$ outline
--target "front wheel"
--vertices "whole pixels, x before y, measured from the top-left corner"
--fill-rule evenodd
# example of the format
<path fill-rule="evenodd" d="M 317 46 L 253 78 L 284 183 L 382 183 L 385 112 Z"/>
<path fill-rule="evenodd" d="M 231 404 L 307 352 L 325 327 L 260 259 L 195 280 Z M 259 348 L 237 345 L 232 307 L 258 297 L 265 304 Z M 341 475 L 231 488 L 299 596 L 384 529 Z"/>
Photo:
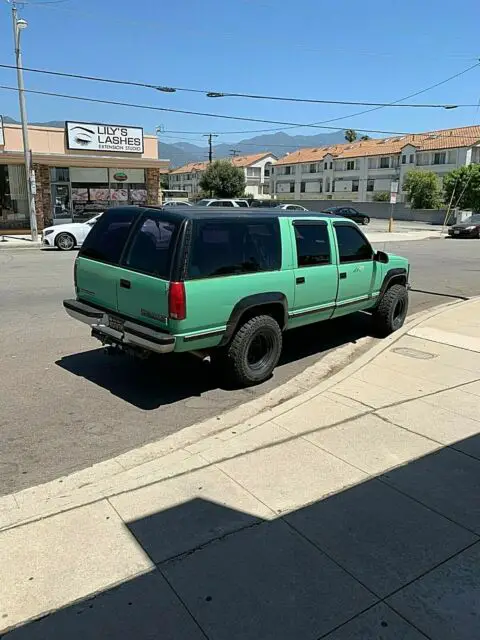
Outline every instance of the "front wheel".
<path fill-rule="evenodd" d="M 368 217 L 364 217 L 362 220 L 362 224 L 364 225 L 368 225 L 370 222 L 370 218 Z"/>
<path fill-rule="evenodd" d="M 236 383 L 243 387 L 247 387 L 264 382 L 270 377 L 280 358 L 282 347 L 282 332 L 277 322 L 271 316 L 263 315 L 254 317 L 241 325 L 232 340 L 226 351 L 224 363 L 227 371 Z"/>
<path fill-rule="evenodd" d="M 405 285 L 397 284 L 390 287 L 384 294 L 380 302 L 373 315 L 373 319 L 376 333 L 381 337 L 386 337 L 403 326 L 408 310 L 408 292 Z"/>
<path fill-rule="evenodd" d="M 63 251 L 68 251 L 73 250 L 76 244 L 76 241 L 73 235 L 69 234 L 71 233 L 61 232 L 57 237 L 55 241 L 57 248 Z"/>

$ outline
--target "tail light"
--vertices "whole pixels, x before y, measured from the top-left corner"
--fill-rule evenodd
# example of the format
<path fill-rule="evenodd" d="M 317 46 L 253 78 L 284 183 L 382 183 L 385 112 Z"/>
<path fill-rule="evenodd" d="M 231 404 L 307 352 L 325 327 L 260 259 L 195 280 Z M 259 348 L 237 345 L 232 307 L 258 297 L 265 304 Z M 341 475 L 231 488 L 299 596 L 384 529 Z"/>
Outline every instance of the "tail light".
<path fill-rule="evenodd" d="M 169 290 L 169 318 L 177 320 L 184 320 L 186 317 L 186 300 L 185 287 L 183 282 L 171 282 Z"/>

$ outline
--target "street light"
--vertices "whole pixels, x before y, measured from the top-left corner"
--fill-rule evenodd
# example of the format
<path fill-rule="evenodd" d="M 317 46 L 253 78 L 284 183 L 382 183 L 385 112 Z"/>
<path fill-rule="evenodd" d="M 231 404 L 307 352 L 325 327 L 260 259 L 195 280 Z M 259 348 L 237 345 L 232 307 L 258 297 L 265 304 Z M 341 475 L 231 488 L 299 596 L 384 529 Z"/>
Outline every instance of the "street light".
<path fill-rule="evenodd" d="M 31 164 L 31 159 L 28 135 L 28 128 L 23 76 L 21 48 L 20 47 L 20 39 L 21 31 L 27 28 L 28 24 L 26 20 L 18 18 L 16 5 L 12 2 L 12 19 L 14 35 L 15 50 L 17 74 L 17 81 L 22 131 L 27 189 L 28 204 L 30 224 L 32 241 L 36 242 L 38 238 L 37 224 L 33 184 L 34 180 Z"/>

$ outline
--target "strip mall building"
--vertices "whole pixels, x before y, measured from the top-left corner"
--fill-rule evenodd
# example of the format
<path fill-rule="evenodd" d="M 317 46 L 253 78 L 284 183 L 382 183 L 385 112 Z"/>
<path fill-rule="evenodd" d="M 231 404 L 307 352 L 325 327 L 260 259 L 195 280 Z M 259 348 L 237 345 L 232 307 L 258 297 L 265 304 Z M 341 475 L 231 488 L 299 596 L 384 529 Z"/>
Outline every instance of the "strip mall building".
<path fill-rule="evenodd" d="M 129 204 L 158 204 L 160 197 L 160 173 L 168 173 L 168 160 L 158 160 L 158 141 L 156 135 L 145 135 L 142 128 L 108 124 L 67 122 L 64 128 L 29 125 L 29 144 L 32 156 L 33 175 L 37 221 L 39 230 L 50 224 L 83 220 L 108 207 Z M 29 228 L 28 203 L 21 126 L 13 124 L 0 123 L 0 229 L 20 230 Z"/>

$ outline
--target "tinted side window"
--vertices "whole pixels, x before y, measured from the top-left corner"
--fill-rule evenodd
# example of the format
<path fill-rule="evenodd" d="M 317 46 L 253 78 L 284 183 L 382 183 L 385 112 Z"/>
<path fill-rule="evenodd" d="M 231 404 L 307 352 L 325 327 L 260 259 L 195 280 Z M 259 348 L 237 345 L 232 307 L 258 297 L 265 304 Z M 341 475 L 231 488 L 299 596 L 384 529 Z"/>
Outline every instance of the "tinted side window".
<path fill-rule="evenodd" d="M 237 205 L 240 207 L 248 208 L 248 206 L 247 202 L 241 201 L 237 201 Z"/>
<path fill-rule="evenodd" d="M 139 212 L 131 209 L 117 208 L 111 209 L 104 213 L 92 228 L 88 234 L 84 242 L 79 255 L 92 259 L 112 264 L 118 263 L 129 234 L 132 224 L 137 217 Z"/>
<path fill-rule="evenodd" d="M 281 245 L 279 228 L 277 220 L 258 220 L 252 219 L 248 221 L 196 221 L 194 226 L 188 271 L 188 278 L 193 279 L 224 276 L 278 270 L 281 266 Z"/>
<path fill-rule="evenodd" d="M 123 266 L 165 279 L 169 279 L 172 257 L 178 228 L 177 224 L 154 215 L 145 217 L 133 236 L 131 244 L 124 262 Z"/>
<path fill-rule="evenodd" d="M 326 224 L 309 224 L 295 223 L 294 227 L 297 250 L 297 263 L 299 267 L 322 265 L 330 263 L 330 245 L 327 226 Z"/>
<path fill-rule="evenodd" d="M 371 246 L 357 228 L 347 225 L 334 225 L 339 249 L 340 263 L 345 263 L 371 260 L 373 256 L 373 251 Z"/>

